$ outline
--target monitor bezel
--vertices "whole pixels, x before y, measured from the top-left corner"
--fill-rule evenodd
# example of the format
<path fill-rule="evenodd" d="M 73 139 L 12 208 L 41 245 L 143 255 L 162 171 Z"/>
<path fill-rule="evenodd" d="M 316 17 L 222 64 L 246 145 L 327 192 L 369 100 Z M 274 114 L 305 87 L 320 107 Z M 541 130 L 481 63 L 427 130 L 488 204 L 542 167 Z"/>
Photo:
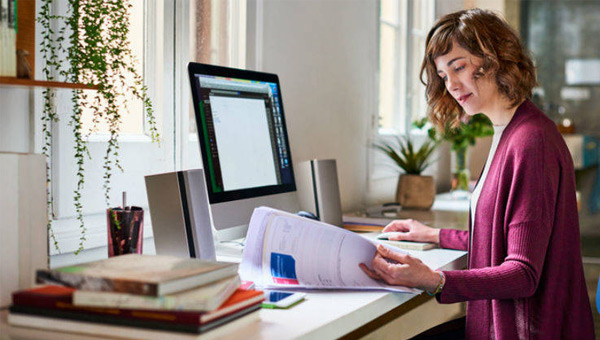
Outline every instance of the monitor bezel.
<path fill-rule="evenodd" d="M 275 74 L 246 70 L 225 67 L 200 63 L 190 62 L 188 65 L 188 71 L 191 87 L 197 131 L 199 140 L 203 164 L 208 164 L 208 156 L 206 150 L 206 144 L 202 127 L 199 125 L 201 112 L 199 106 L 200 100 L 199 96 L 200 92 L 200 84 L 194 79 L 197 74 L 224 77 L 275 83 L 278 88 L 278 92 L 281 114 L 282 123 L 284 127 L 283 131 L 285 144 L 288 151 L 289 165 L 292 179 L 291 183 L 220 192 L 214 192 L 210 180 L 210 172 L 208 168 L 203 165 L 203 169 L 207 183 L 207 190 L 210 204 L 213 204 L 263 196 L 278 194 L 296 191 L 296 185 L 291 152 L 288 136 L 281 89 L 278 76 Z"/>

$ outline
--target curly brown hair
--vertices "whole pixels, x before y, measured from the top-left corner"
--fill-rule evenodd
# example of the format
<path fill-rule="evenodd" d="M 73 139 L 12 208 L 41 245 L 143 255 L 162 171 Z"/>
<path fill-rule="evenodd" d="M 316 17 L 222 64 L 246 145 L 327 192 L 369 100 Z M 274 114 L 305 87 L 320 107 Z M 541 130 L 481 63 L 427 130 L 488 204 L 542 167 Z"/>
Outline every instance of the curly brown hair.
<path fill-rule="evenodd" d="M 531 98 L 533 88 L 536 84 L 536 78 L 535 67 L 519 38 L 517 34 L 506 21 L 490 11 L 476 8 L 452 13 L 440 18 L 428 33 L 425 54 L 421 69 L 420 77 L 421 81 L 426 87 L 426 96 L 429 107 L 428 115 L 431 121 L 442 128 L 446 123 L 457 124 L 465 115 L 464 110 L 448 92 L 443 81 L 437 74 L 437 70 L 434 60 L 438 57 L 450 52 L 455 41 L 464 49 L 483 60 L 476 78 L 480 77 L 484 72 L 493 76 L 500 93 L 508 99 L 512 108 L 527 98 Z M 424 73 L 427 77 L 427 81 L 424 80 Z"/>

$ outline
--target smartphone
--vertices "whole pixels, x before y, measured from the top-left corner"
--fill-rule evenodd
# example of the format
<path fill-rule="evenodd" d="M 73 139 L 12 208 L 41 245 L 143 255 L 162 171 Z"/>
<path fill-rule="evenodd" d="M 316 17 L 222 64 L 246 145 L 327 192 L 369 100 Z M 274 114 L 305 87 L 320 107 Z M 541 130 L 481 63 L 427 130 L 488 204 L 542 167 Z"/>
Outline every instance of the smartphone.
<path fill-rule="evenodd" d="M 265 290 L 264 292 L 265 296 L 265 299 L 262 303 L 262 307 L 265 308 L 275 309 L 276 308 L 285 309 L 290 307 L 302 301 L 306 297 L 306 293 Z"/>

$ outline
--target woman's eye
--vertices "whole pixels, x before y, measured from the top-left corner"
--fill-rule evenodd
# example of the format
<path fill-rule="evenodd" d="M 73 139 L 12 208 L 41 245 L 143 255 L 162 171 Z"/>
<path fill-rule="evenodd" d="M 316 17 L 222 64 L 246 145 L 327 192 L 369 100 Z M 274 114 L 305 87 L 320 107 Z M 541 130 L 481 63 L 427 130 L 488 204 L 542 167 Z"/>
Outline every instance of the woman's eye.
<path fill-rule="evenodd" d="M 462 71 L 460 70 L 464 69 L 465 66 L 459 66 L 461 67 L 457 67 L 456 70 L 457 71 Z"/>
<path fill-rule="evenodd" d="M 446 82 L 448 78 L 446 77 L 448 76 L 443 76 L 442 79 L 445 83 Z"/>

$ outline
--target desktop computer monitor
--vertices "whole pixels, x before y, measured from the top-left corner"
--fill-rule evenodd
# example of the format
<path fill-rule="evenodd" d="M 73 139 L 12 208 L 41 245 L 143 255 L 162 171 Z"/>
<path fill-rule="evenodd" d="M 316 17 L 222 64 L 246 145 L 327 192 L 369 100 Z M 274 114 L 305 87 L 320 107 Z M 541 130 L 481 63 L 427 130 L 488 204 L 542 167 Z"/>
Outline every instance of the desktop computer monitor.
<path fill-rule="evenodd" d="M 244 237 L 253 209 L 263 205 L 295 213 L 299 206 L 284 113 L 281 90 L 278 75 L 189 62 L 188 69 L 203 166 L 213 224 L 221 240 L 228 240 Z"/>

